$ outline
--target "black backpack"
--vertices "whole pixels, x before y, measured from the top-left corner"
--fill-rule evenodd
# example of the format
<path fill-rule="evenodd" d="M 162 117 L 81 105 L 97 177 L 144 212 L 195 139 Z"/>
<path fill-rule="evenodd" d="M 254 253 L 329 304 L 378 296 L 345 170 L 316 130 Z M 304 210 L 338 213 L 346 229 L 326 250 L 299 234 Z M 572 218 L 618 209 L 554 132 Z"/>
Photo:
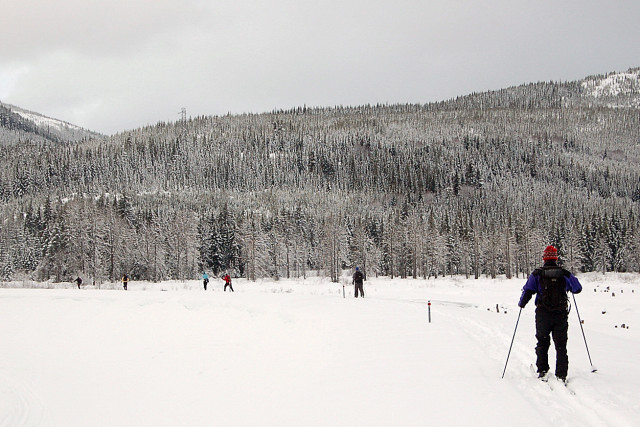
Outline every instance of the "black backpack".
<path fill-rule="evenodd" d="M 568 271 L 556 266 L 537 268 L 534 272 L 539 278 L 540 292 L 537 305 L 552 311 L 558 311 L 567 310 L 568 306 L 568 297 L 566 289 L 566 282 L 564 278 L 570 275 Z"/>

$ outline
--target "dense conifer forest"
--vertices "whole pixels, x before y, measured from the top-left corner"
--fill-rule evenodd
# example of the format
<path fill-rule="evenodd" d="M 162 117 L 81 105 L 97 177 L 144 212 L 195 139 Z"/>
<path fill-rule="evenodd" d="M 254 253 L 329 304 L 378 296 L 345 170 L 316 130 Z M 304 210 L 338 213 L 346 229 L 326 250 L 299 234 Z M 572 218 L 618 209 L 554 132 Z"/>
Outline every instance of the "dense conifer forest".
<path fill-rule="evenodd" d="M 4 280 L 27 278 L 62 281 L 81 275 L 88 281 L 117 280 L 126 272 L 135 280 L 195 279 L 205 270 L 217 276 L 224 272 L 254 280 L 263 277 L 303 277 L 313 271 L 337 281 L 343 269 L 359 266 L 369 275 L 428 277 L 456 274 L 519 277 L 540 264 L 541 249 L 549 243 L 558 246 L 563 265 L 575 271 L 640 271 L 640 68 L 625 72 L 591 77 L 573 83 L 542 82 L 422 105 L 371 105 L 356 107 L 298 108 L 270 113 L 191 118 L 128 131 L 110 137 L 88 136 L 72 139 L 35 128 L 4 106 L 0 111 L 0 274 Z"/>

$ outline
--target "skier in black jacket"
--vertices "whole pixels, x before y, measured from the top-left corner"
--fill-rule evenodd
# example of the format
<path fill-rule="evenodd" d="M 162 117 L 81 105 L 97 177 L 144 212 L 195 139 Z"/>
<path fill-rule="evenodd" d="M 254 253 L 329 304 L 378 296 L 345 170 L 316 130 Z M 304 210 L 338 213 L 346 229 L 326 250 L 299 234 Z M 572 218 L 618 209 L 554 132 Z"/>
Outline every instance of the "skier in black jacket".
<path fill-rule="evenodd" d="M 550 346 L 550 335 L 552 335 L 556 351 L 556 359 L 555 376 L 565 382 L 568 370 L 567 340 L 568 322 L 568 301 L 567 292 L 570 291 L 575 294 L 581 292 L 582 287 L 577 278 L 568 271 L 557 265 L 558 256 L 557 249 L 553 246 L 547 246 L 543 253 L 544 266 L 536 269 L 529 277 L 524 287 L 518 306 L 524 308 L 533 295 L 536 294 L 535 302 L 536 308 L 535 312 L 536 336 L 537 340 L 536 351 L 537 359 L 536 364 L 539 377 L 544 379 L 549 371 L 548 356 L 548 350 Z"/>
<path fill-rule="evenodd" d="M 361 297 L 364 297 L 363 287 L 363 283 L 364 277 L 362 273 L 359 268 L 360 267 L 356 267 L 355 272 L 353 276 L 353 283 L 355 287 L 355 298 L 358 298 L 358 293 L 359 291 Z"/>

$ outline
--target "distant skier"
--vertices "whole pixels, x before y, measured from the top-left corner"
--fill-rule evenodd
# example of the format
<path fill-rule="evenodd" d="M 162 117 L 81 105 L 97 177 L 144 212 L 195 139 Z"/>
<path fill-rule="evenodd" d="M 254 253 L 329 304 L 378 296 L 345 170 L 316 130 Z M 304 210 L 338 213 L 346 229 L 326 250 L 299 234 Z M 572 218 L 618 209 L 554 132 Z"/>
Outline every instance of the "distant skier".
<path fill-rule="evenodd" d="M 544 379 L 550 368 L 548 362 L 548 350 L 550 346 L 550 335 L 552 335 L 556 351 L 556 358 L 555 375 L 559 380 L 566 381 L 568 369 L 567 341 L 568 321 L 568 290 L 574 294 L 581 293 L 582 287 L 575 275 L 557 265 L 558 256 L 557 249 L 550 245 L 543 252 L 544 267 L 535 269 L 528 279 L 524 287 L 518 306 L 524 308 L 533 294 L 537 294 L 535 300 L 535 319 L 537 344 L 535 349 L 537 357 L 536 361 L 538 376 Z"/>
<path fill-rule="evenodd" d="M 129 278 L 128 274 L 124 274 L 124 275 L 121 280 L 123 284 L 123 287 L 125 291 L 127 290 L 128 282 L 129 282 Z"/>
<path fill-rule="evenodd" d="M 82 282 L 83 282 L 81 278 L 78 276 L 74 281 L 76 284 L 77 282 L 78 289 L 81 289 Z"/>
<path fill-rule="evenodd" d="M 207 290 L 207 286 L 209 281 L 209 277 L 206 272 L 203 272 L 203 276 L 202 274 L 204 288 L 205 292 Z"/>
<path fill-rule="evenodd" d="M 361 297 L 364 297 L 363 286 L 363 282 L 364 278 L 363 274 L 358 267 L 355 268 L 355 272 L 353 275 L 353 282 L 355 289 L 355 298 L 358 298 L 358 294 L 359 292 Z"/>
<path fill-rule="evenodd" d="M 225 283 L 224 288 L 225 293 L 227 288 L 228 286 L 232 292 L 234 292 L 231 281 L 231 278 L 229 274 L 227 273 L 222 277 L 222 281 L 223 279 Z"/>

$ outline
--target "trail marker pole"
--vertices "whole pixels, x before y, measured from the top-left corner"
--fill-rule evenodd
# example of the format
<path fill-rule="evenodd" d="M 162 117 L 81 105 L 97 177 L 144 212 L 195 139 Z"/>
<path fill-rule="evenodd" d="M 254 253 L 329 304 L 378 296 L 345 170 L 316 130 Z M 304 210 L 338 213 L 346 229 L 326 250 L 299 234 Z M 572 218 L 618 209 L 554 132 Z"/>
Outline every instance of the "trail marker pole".
<path fill-rule="evenodd" d="M 432 302 L 428 301 L 428 320 L 430 324 L 431 322 L 431 303 Z"/>

